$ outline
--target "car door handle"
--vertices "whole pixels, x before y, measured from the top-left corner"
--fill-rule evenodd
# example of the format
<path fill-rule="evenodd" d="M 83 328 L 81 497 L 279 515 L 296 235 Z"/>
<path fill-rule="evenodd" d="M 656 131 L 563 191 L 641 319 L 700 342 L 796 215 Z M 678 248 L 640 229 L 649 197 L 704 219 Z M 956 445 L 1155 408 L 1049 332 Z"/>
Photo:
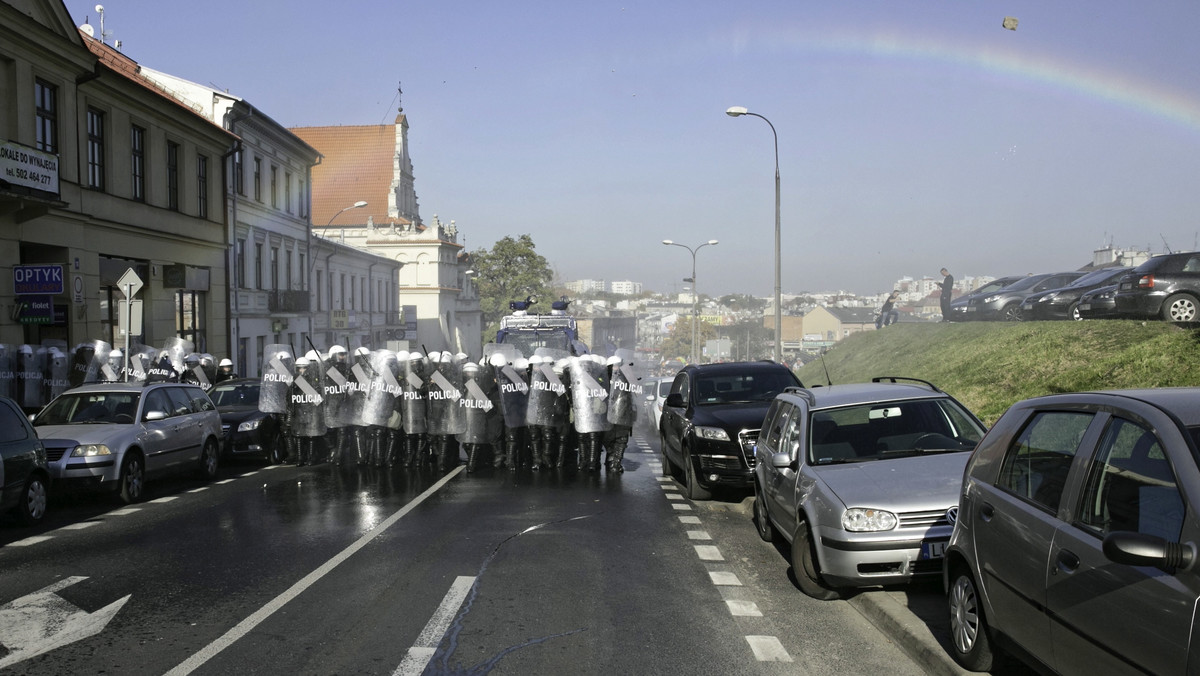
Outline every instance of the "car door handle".
<path fill-rule="evenodd" d="M 1080 558 L 1069 550 L 1064 549 L 1059 552 L 1056 558 L 1056 570 L 1061 570 L 1066 573 L 1072 573 L 1077 570 L 1080 564 Z"/>
<path fill-rule="evenodd" d="M 989 503 L 986 502 L 981 505 L 980 510 L 981 519 L 986 522 L 990 521 L 994 515 L 994 507 Z"/>

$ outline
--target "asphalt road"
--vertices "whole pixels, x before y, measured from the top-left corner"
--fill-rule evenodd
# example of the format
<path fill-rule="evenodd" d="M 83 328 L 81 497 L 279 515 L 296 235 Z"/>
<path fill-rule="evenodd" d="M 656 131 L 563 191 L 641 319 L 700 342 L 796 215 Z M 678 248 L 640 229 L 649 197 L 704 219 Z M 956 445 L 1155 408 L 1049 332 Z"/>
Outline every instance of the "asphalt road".
<path fill-rule="evenodd" d="M 639 435 L 630 445 L 625 474 L 507 471 L 433 473 L 359 468 L 228 465 L 211 485 L 184 478 L 151 483 L 149 501 L 127 509 L 102 496 L 56 497 L 46 524 L 33 531 L 0 522 L 0 665 L 7 674 L 216 674 L 239 673 L 340 674 L 666 674 L 919 674 L 927 672 L 847 601 L 816 602 L 797 591 L 782 552 L 756 538 L 745 502 L 735 497 L 697 504 L 684 499 L 674 481 L 661 477 L 655 449 Z"/>

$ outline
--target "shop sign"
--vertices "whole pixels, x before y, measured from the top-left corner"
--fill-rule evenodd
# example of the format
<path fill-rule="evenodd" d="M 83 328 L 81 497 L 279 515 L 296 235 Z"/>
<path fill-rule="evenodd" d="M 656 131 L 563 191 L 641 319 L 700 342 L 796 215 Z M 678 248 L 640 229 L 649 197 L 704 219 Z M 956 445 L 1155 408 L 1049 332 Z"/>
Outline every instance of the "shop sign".
<path fill-rule="evenodd" d="M 49 296 L 26 296 L 16 300 L 17 322 L 24 324 L 49 324 L 54 323 L 54 311 L 53 298 Z"/>
<path fill-rule="evenodd" d="M 63 267 L 60 263 L 50 265 L 13 265 L 13 273 L 14 293 L 19 296 L 28 295 L 58 295 L 64 293 L 64 278 Z"/>
<path fill-rule="evenodd" d="M 0 141 L 0 177 L 12 185 L 17 185 L 57 194 L 59 190 L 58 156 L 40 151 L 33 148 L 9 141 Z"/>

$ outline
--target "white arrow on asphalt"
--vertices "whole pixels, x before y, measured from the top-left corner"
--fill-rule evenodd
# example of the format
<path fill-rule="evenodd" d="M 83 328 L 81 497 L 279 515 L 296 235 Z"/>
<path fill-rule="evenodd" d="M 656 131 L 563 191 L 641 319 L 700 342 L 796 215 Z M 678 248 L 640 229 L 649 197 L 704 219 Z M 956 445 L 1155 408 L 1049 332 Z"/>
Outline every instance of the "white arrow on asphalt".
<path fill-rule="evenodd" d="M 0 661 L 0 669 L 99 633 L 110 621 L 129 599 L 128 595 L 93 613 L 88 613 L 58 596 L 55 592 L 86 579 L 83 575 L 69 577 L 0 607 L 0 643 L 10 651 Z"/>

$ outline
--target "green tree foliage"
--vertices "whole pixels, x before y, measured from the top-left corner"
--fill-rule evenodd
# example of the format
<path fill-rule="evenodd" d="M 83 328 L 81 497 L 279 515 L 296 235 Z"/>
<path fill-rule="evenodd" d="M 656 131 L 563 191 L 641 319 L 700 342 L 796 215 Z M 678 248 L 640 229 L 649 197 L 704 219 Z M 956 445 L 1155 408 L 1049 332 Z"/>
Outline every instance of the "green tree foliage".
<path fill-rule="evenodd" d="M 763 326 L 762 318 L 754 318 L 720 328 L 721 337 L 727 338 L 732 342 L 731 349 L 732 360 L 739 361 L 749 361 L 772 358 L 772 343 L 774 335 L 773 330 Z"/>
<path fill-rule="evenodd" d="M 663 360 L 679 357 L 690 360 L 692 341 L 692 325 L 690 316 L 680 315 L 672 330 L 663 340 L 660 353 Z M 717 338 L 717 332 L 715 326 L 701 320 L 697 327 L 697 341 L 701 347 L 697 354 L 702 354 L 705 341 Z"/>
<path fill-rule="evenodd" d="M 479 249 L 472 252 L 472 269 L 476 271 L 475 282 L 480 296 L 484 341 L 490 342 L 499 328 L 500 318 L 510 312 L 509 303 L 515 300 L 523 300 L 531 296 L 537 301 L 530 311 L 548 313 L 553 296 L 551 269 L 546 259 L 535 251 L 535 245 L 530 235 L 524 234 L 514 238 L 508 235 L 495 243 L 490 250 Z"/>

